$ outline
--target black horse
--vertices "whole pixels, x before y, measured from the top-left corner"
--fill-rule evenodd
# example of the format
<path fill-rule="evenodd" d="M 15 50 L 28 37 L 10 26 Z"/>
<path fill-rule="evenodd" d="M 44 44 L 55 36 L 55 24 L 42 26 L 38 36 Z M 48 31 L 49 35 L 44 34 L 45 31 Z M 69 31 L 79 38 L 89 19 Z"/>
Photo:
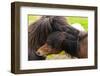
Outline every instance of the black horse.
<path fill-rule="evenodd" d="M 45 58 L 45 57 L 37 55 L 36 51 L 42 46 L 46 43 L 47 39 L 48 36 L 52 33 L 58 31 L 62 32 L 66 32 L 72 35 L 76 40 L 78 37 L 79 31 L 68 24 L 68 23 L 65 18 L 66 17 L 58 16 L 42 16 L 41 18 L 31 25 L 29 26 L 28 31 L 28 59 L 31 60 L 44 60 Z"/>

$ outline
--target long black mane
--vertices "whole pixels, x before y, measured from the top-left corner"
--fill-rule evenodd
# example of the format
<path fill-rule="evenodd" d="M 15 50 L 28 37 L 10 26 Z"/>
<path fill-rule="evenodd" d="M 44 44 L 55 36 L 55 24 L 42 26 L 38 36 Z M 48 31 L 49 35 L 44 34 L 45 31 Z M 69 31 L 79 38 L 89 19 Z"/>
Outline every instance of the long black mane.
<path fill-rule="evenodd" d="M 31 25 L 29 26 L 28 31 L 28 45 L 29 51 L 28 52 L 29 56 L 28 54 L 29 58 L 29 60 L 38 60 L 42 58 L 40 57 L 41 58 L 36 58 L 36 56 L 38 55 L 34 54 L 37 55 L 35 56 L 31 53 L 35 53 L 35 50 L 36 52 L 38 48 L 39 48 L 44 44 L 45 44 L 46 41 L 48 36 L 52 33 L 57 31 L 66 32 L 71 34 L 77 39 L 79 32 L 79 31 L 69 25 L 65 18 L 66 17 L 58 16 L 42 16 L 41 18 Z M 43 57 L 42 59 L 44 59 Z"/>

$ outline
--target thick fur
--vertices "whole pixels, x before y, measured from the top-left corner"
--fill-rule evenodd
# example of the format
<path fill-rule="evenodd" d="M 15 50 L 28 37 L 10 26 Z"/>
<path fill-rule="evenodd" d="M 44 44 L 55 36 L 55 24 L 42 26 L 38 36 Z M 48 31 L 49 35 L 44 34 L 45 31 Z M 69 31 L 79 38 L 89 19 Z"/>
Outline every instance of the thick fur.
<path fill-rule="evenodd" d="M 72 55 L 72 56 L 76 56 L 75 53 L 76 55 L 76 50 L 77 50 L 79 45 L 77 44 L 79 44 L 76 38 L 74 38 L 76 37 L 68 33 L 64 32 L 56 32 L 52 33 L 49 37 L 48 35 L 47 41 L 47 44 L 51 47 L 61 51 L 64 50 L 66 51 L 64 52 L 66 52 Z"/>
<path fill-rule="evenodd" d="M 77 51 L 79 47 L 79 43 L 75 36 L 74 36 L 70 34 L 65 32 L 61 32 L 57 31 L 58 32 L 55 32 L 49 35 L 45 44 L 37 50 L 37 53 L 41 55 L 39 56 L 45 56 L 46 53 L 47 55 L 50 54 L 61 52 L 63 50 L 67 53 L 68 53 L 72 56 L 76 56 L 77 58 Z"/>
<path fill-rule="evenodd" d="M 29 44 L 28 49 L 29 49 L 28 52 L 28 59 L 31 60 L 39 60 L 44 59 L 46 58 L 37 55 L 36 53 L 37 49 L 38 49 L 43 45 L 46 43 L 47 39 L 48 36 L 52 33 L 58 31 L 62 32 L 66 32 L 70 34 L 75 38 L 73 39 L 77 39 L 78 37 L 79 31 L 69 25 L 64 17 L 58 16 L 42 16 L 40 19 L 31 25 L 30 26 L 28 30 L 28 46 Z"/>

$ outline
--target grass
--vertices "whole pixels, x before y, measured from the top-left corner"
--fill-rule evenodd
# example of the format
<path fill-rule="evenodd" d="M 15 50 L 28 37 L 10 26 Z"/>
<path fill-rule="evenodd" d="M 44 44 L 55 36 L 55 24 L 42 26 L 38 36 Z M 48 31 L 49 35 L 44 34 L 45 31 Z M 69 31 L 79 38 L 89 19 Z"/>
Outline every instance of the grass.
<path fill-rule="evenodd" d="M 28 25 L 32 24 L 33 23 L 41 17 L 39 16 L 35 16 L 29 15 L 28 18 Z"/>
<path fill-rule="evenodd" d="M 67 20 L 69 24 L 72 24 L 77 23 L 81 24 L 86 31 L 88 31 L 88 18 L 86 17 L 75 17 L 69 16 L 71 17 L 66 17 Z"/>

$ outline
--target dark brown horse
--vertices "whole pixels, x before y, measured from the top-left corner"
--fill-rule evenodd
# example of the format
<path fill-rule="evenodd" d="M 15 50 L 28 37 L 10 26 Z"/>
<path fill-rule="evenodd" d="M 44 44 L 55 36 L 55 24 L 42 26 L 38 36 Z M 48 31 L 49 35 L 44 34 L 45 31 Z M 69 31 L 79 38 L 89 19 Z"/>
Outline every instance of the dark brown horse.
<path fill-rule="evenodd" d="M 68 33 L 64 32 L 55 32 L 53 33 L 52 34 L 48 36 L 46 43 L 37 50 L 37 54 L 40 56 L 45 56 L 45 57 L 50 54 L 55 54 L 61 52 L 63 50 L 67 53 L 69 53 L 72 57 L 83 58 L 87 58 L 88 51 L 87 53 L 88 43 L 87 44 L 88 40 L 87 41 L 88 36 L 87 33 L 83 32 L 81 32 L 79 33 L 79 37 L 77 39 L 72 35 Z"/>
<path fill-rule="evenodd" d="M 69 25 L 66 20 L 65 17 L 59 16 L 42 16 L 42 17 L 31 25 L 29 26 L 28 31 L 28 60 L 43 60 L 46 58 L 42 56 L 41 56 L 36 53 L 39 48 L 43 46 L 46 42 L 47 41 L 47 37 L 51 34 L 57 31 L 64 32 L 66 32 L 72 35 L 72 37 L 73 35 L 75 39 L 77 39 L 79 34 L 79 30 L 77 30 Z"/>

